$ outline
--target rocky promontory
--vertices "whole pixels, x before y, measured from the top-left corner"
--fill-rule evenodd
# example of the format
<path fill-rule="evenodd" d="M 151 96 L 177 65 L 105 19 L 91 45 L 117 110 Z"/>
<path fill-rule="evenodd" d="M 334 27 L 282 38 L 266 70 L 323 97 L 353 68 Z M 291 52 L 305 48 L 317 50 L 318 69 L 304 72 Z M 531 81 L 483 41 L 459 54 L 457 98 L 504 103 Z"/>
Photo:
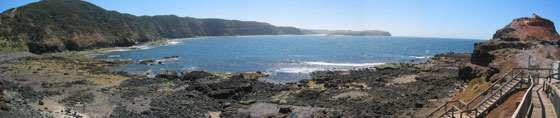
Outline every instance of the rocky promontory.
<path fill-rule="evenodd" d="M 553 22 L 534 14 L 532 17 L 526 17 L 515 19 L 512 22 L 501 29 L 497 30 L 492 39 L 485 42 L 476 43 L 472 54 L 470 63 L 463 64 L 459 72 L 459 79 L 467 82 L 470 87 L 454 98 L 456 99 L 461 99 L 465 102 L 473 98 L 471 97 L 477 95 L 477 91 L 483 90 L 487 88 L 487 84 L 494 82 L 513 68 L 552 68 L 552 62 L 560 60 L 560 37 L 556 30 Z M 500 105 L 502 110 L 507 109 L 514 111 L 517 105 L 508 104 Z M 499 111 L 493 111 L 488 115 L 496 117 Z M 547 75 L 548 73 L 543 72 L 542 75 Z M 501 117 L 510 117 L 508 116 L 498 116 Z M 510 98 L 514 100 L 519 98 Z"/>
<path fill-rule="evenodd" d="M 497 30 L 492 39 L 486 42 L 476 43 L 471 60 L 471 64 L 466 64 L 463 73 L 473 73 L 473 71 L 478 71 L 476 73 L 484 72 L 487 78 L 491 77 L 494 73 L 507 71 L 514 67 L 529 67 L 527 64 L 529 57 L 532 57 L 531 61 L 534 66 L 545 67 L 551 67 L 552 60 L 558 60 L 560 55 L 557 48 L 560 44 L 560 37 L 556 31 L 553 22 L 536 15 L 529 18 L 527 17 L 515 19 L 509 24 L 500 30 Z M 467 77 L 463 79 L 471 79 L 474 77 Z M 474 75 L 472 74 L 461 74 L 464 75 Z"/>

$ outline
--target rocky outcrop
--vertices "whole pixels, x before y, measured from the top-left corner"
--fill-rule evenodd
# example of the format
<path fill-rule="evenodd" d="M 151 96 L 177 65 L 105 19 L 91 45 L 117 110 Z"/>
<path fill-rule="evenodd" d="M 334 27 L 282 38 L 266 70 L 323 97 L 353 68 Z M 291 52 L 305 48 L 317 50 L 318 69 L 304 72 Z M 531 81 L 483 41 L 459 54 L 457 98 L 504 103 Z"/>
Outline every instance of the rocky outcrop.
<path fill-rule="evenodd" d="M 475 46 L 473 53 L 471 57 L 471 63 L 476 64 L 482 66 L 488 66 L 489 63 L 496 58 L 495 52 L 491 52 L 496 50 L 510 48 L 522 50 L 527 48 L 531 46 L 532 44 L 524 42 L 518 41 L 514 41 L 494 40 L 489 40 L 491 41 L 476 43 Z"/>
<path fill-rule="evenodd" d="M 459 69 L 459 80 L 463 80 L 463 81 L 467 80 L 467 81 L 474 78 L 481 78 L 488 79 L 495 74 L 499 72 L 499 70 L 495 68 L 485 67 L 469 63 L 461 65 L 462 68 Z M 488 81 L 487 79 L 486 81 Z"/>
<path fill-rule="evenodd" d="M 493 40 L 514 41 L 527 41 L 552 40 L 559 40 L 560 38 L 556 30 L 553 22 L 547 19 L 545 19 L 535 14 L 532 15 L 534 16 L 529 18 L 527 17 L 515 19 L 509 24 L 503 28 L 497 31 L 493 36 Z"/>
<path fill-rule="evenodd" d="M 549 62 L 543 60 L 552 60 L 559 55 L 553 50 L 559 47 L 560 36 L 558 34 L 552 21 L 543 18 L 534 14 L 533 17 L 526 17 L 515 19 L 503 28 L 496 31 L 496 32 L 491 40 L 484 42 L 476 43 L 471 58 L 471 64 L 464 64 L 461 69 L 460 74 L 460 78 L 463 80 L 470 80 L 470 79 L 483 77 L 487 79 L 492 77 L 496 73 L 506 72 L 513 67 L 528 67 L 527 62 L 529 56 L 533 56 L 533 62 Z M 528 54 L 527 51 L 530 51 L 540 53 L 547 53 L 545 54 Z M 544 55 L 547 57 L 539 58 L 535 58 L 535 56 L 539 56 Z M 549 66 L 549 64 L 543 64 L 541 65 Z"/>

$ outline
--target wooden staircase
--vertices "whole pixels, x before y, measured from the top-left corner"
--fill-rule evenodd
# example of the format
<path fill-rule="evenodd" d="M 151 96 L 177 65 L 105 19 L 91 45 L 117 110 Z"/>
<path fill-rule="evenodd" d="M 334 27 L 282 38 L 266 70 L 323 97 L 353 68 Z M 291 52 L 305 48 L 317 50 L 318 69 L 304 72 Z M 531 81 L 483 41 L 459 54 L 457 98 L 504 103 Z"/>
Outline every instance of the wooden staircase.
<path fill-rule="evenodd" d="M 449 112 L 449 111 L 445 113 L 440 117 L 445 118 L 474 118 L 479 117 L 484 114 L 485 114 L 495 107 L 501 100 L 505 100 L 506 96 L 513 91 L 515 86 L 519 85 L 522 81 L 520 78 L 516 78 L 506 77 L 507 82 L 503 83 L 505 84 L 504 86 L 500 86 L 499 89 L 490 92 L 491 94 L 483 99 L 472 109 L 464 111 L 456 107 L 454 108 L 454 112 Z"/>
<path fill-rule="evenodd" d="M 522 84 L 525 80 L 519 75 L 524 71 L 520 68 L 516 74 L 513 68 L 512 70 L 495 82 L 485 90 L 483 91 L 477 96 L 470 101 L 466 103 L 460 100 L 447 102 L 443 105 L 438 108 L 433 112 L 426 117 L 451 118 L 474 118 L 481 117 L 485 115 L 492 109 L 496 107 L 499 103 L 503 102 L 512 91 L 515 90 L 515 87 Z M 475 102 L 475 101 L 479 101 L 476 105 L 472 106 Z M 438 111 L 442 115 L 434 115 L 438 113 Z"/>
<path fill-rule="evenodd" d="M 493 94 L 492 96 L 488 96 L 488 100 L 487 100 L 478 108 L 477 109 L 478 112 L 481 113 L 485 112 L 487 110 L 501 98 L 508 93 L 509 93 L 513 90 L 516 85 L 518 85 L 521 80 L 519 78 L 515 78 L 510 81 L 512 82 L 510 82 L 501 89 L 501 91 L 495 91 L 500 93 Z"/>

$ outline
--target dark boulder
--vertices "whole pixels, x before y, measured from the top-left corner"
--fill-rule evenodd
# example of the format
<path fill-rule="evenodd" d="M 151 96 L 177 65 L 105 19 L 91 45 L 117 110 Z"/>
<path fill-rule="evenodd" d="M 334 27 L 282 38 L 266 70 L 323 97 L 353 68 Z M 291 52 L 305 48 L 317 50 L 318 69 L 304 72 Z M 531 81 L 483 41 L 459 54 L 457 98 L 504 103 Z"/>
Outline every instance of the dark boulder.
<path fill-rule="evenodd" d="M 164 59 L 176 59 L 180 57 L 178 56 L 171 56 L 167 57 L 164 57 Z"/>
<path fill-rule="evenodd" d="M 293 112 L 292 111 L 290 107 L 283 107 L 279 109 L 279 113 L 285 114 Z"/>
<path fill-rule="evenodd" d="M 147 65 L 152 65 L 156 63 L 158 61 L 154 59 L 147 59 L 146 60 L 142 60 L 138 63 L 142 64 Z"/>

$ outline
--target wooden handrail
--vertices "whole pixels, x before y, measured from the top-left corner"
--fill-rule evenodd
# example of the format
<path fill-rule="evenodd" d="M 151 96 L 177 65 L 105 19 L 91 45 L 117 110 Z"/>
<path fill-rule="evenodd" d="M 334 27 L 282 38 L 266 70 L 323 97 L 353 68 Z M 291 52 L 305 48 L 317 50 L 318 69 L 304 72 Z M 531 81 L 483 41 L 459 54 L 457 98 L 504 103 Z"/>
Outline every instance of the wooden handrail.
<path fill-rule="evenodd" d="M 513 80 L 521 73 L 523 72 L 523 70 L 518 73 L 511 79 L 505 82 L 504 86 L 501 86 L 497 89 L 495 89 L 499 91 L 492 92 L 493 93 L 489 96 L 485 98 L 474 107 L 475 108 L 477 108 L 481 106 L 482 104 L 493 96 L 497 94 L 499 92 L 500 94 L 500 98 L 503 96 L 501 96 L 503 92 L 502 90 L 505 86 L 506 85 L 507 85 Z M 508 92 L 510 91 L 506 91 L 506 93 Z M 494 104 L 489 105 L 491 106 Z M 485 111 L 488 109 L 483 110 Z M 516 85 L 518 84 L 517 82 Z"/>
<path fill-rule="evenodd" d="M 499 97 L 497 101 L 501 100 L 503 95 L 505 95 L 510 94 L 508 93 L 514 89 L 511 89 L 504 92 L 503 89 L 506 86 L 513 80 L 517 78 L 520 74 L 524 72 L 524 70 L 550 70 L 548 71 L 554 70 L 551 68 L 512 68 L 510 71 L 505 74 L 499 79 L 494 82 L 487 88 L 482 92 L 472 99 L 467 102 L 466 103 L 461 100 L 456 100 L 447 102 L 439 107 L 437 108 L 427 116 L 425 117 L 430 117 L 434 116 L 437 112 L 442 110 L 443 108 L 443 114 L 439 115 L 439 117 L 441 117 L 447 113 L 450 109 L 447 109 L 447 106 L 451 103 L 458 102 L 460 106 L 461 105 L 467 106 L 466 107 L 465 111 L 461 110 L 461 115 L 464 113 L 470 113 L 475 112 L 475 117 L 479 117 L 477 116 L 481 114 L 480 112 L 479 114 L 477 109 L 489 99 L 493 96 L 499 93 Z M 481 97 L 486 95 L 491 92 L 491 95 L 486 97 L 479 102 L 474 107 L 470 108 L 469 107 L 469 106 Z M 502 82 L 506 77 L 511 74 L 512 78 L 506 81 L 507 82 Z M 503 86 L 497 87 L 499 88 L 494 88 L 498 83 L 502 83 Z M 524 80 L 520 80 L 519 82 L 514 85 L 515 86 L 519 85 Z M 494 106 L 497 102 L 493 102 L 489 107 L 490 107 Z M 453 108 L 461 108 L 456 106 L 451 104 L 452 109 Z M 515 74 L 514 70 L 522 70 Z M 481 112 L 483 113 L 485 112 L 490 109 L 485 109 Z M 531 81 L 531 89 L 534 83 Z M 532 80 L 532 76 L 531 75 L 531 80 Z M 493 90 L 497 90 L 498 91 L 493 91 Z M 548 75 L 551 76 L 553 75 Z"/>
<path fill-rule="evenodd" d="M 491 91 L 491 87 L 492 88 L 503 79 L 507 77 L 507 75 L 511 74 L 517 68 L 514 68 L 509 71 L 509 72 L 504 75 L 499 79 L 493 83 L 491 85 L 478 95 L 472 99 L 468 102 L 467 101 L 466 105 L 465 105 L 467 109 L 465 110 L 469 110 L 469 105 L 475 101 L 477 99 L 483 95 L 487 94 L 490 89 Z M 437 108 L 427 116 L 425 117 L 430 117 L 435 115 L 435 113 L 436 113 L 449 104 L 449 103 L 458 101 L 460 100 L 455 100 L 453 101 L 449 101 Z M 444 109 L 444 115 L 446 111 L 447 113 L 447 109 Z M 443 114 L 439 116 L 440 118 Z M 462 101 L 461 99 L 460 101 Z"/>
<path fill-rule="evenodd" d="M 532 103 L 531 104 L 532 91 L 534 84 L 533 79 L 531 74 L 529 74 L 529 76 L 528 80 L 531 84 L 524 95 L 522 100 L 521 101 L 521 102 L 511 117 L 512 118 L 521 118 L 526 116 L 529 111 L 526 111 L 521 112 L 521 109 L 525 109 L 523 108 L 525 107 L 529 110 L 528 108 L 530 107 Z M 528 105 L 530 106 L 525 106 Z"/>

